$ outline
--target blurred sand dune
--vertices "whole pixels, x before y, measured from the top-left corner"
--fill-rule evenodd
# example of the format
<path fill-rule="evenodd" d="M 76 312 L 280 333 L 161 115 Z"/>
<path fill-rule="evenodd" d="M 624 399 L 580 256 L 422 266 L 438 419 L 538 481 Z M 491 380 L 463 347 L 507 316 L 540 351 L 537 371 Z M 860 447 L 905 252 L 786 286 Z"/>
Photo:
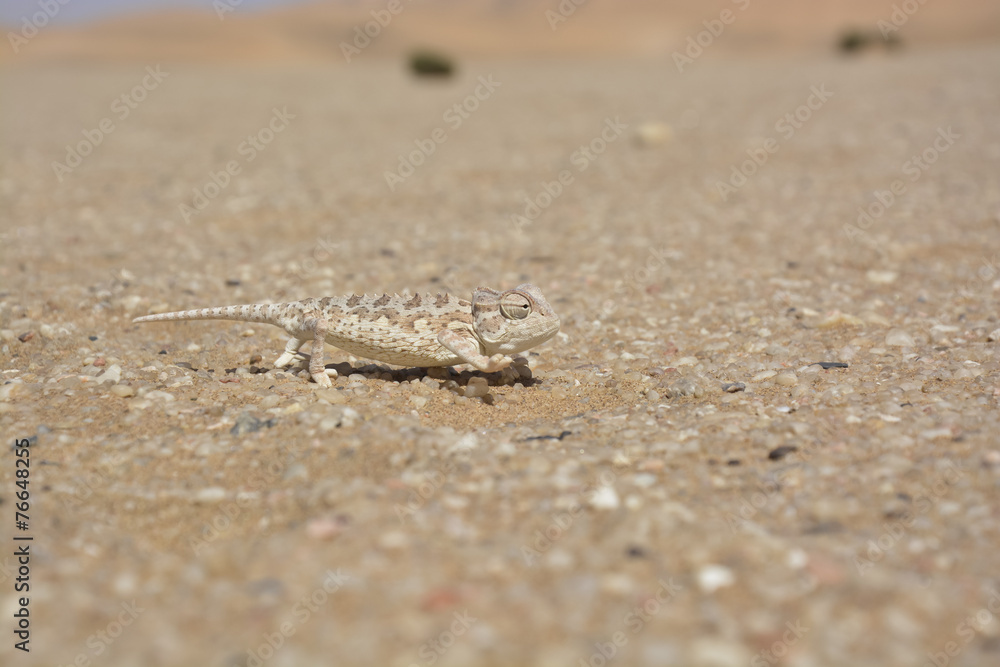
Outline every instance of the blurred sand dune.
<path fill-rule="evenodd" d="M 711 56 L 751 53 L 802 53 L 830 51 L 840 33 L 851 26 L 874 31 L 879 20 L 906 18 L 898 34 L 909 46 L 997 40 L 1000 36 L 1000 4 L 993 0 L 953 0 L 945 2 L 845 0 L 840 2 L 789 0 L 734 0 L 708 4 L 670 0 L 591 0 L 577 7 L 572 0 L 433 0 L 414 2 L 399 0 L 397 15 L 387 12 L 388 0 L 342 3 L 317 3 L 255 13 L 236 7 L 222 14 L 212 9 L 135 14 L 84 25 L 46 27 L 17 50 L 3 49 L 0 56 L 5 62 L 56 61 L 315 62 L 346 61 L 342 44 L 363 45 L 357 59 L 397 55 L 423 45 L 465 57 L 576 56 L 666 57 L 686 47 L 687 39 L 706 29 L 706 20 L 718 28 L 721 11 L 730 11 L 724 37 L 711 45 Z M 367 25 L 376 36 L 368 43 L 357 34 Z M 373 12 L 382 17 L 385 26 L 374 23 Z"/>

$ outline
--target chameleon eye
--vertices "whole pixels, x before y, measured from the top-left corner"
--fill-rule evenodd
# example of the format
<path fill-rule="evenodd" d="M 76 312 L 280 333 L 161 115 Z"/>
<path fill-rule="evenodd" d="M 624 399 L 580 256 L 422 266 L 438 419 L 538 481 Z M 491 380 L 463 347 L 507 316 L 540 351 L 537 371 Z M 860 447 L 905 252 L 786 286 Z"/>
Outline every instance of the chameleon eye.
<path fill-rule="evenodd" d="M 504 295 L 500 303 L 500 310 L 503 316 L 509 319 L 514 319 L 518 320 L 525 319 L 531 310 L 530 302 L 523 296 L 515 294 Z"/>

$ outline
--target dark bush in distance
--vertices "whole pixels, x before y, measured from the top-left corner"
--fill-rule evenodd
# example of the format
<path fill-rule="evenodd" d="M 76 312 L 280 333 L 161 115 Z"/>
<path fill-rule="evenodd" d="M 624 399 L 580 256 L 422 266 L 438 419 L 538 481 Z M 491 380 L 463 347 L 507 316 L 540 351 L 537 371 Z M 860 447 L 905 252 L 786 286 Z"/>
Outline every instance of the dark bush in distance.
<path fill-rule="evenodd" d="M 441 54 L 428 51 L 418 51 L 411 55 L 409 61 L 409 68 L 414 75 L 419 76 L 449 77 L 453 74 L 455 68 L 451 59 Z"/>

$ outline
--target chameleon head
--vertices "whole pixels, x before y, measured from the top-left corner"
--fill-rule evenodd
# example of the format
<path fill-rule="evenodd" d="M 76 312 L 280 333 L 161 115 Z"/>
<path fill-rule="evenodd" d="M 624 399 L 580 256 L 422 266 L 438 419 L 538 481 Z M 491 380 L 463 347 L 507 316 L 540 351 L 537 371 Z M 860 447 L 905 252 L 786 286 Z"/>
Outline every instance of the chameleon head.
<path fill-rule="evenodd" d="M 472 309 L 475 330 L 489 355 L 498 353 L 511 354 L 523 351 L 542 343 L 553 337 L 559 331 L 560 321 L 538 287 L 525 283 L 513 289 L 502 292 L 480 287 L 473 292 Z"/>

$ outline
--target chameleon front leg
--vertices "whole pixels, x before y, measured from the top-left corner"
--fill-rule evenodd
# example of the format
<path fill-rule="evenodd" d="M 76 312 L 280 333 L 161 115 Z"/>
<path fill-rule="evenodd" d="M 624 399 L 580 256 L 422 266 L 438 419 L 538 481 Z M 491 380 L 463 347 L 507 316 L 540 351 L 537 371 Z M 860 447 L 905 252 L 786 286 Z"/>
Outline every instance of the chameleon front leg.
<path fill-rule="evenodd" d="M 332 382 L 324 363 L 324 348 L 326 335 L 328 327 L 326 320 L 320 318 L 306 319 L 305 326 L 313 333 L 313 337 L 308 367 L 309 373 L 315 383 L 325 388 L 331 388 Z M 336 370 L 332 374 L 336 377 Z"/>
<path fill-rule="evenodd" d="M 447 329 L 438 333 L 437 338 L 438 342 L 452 353 L 461 358 L 463 362 L 471 365 L 482 372 L 495 372 L 507 367 L 513 362 L 511 358 L 501 354 L 496 354 L 491 357 L 487 357 L 480 353 L 479 343 L 451 329 Z"/>

